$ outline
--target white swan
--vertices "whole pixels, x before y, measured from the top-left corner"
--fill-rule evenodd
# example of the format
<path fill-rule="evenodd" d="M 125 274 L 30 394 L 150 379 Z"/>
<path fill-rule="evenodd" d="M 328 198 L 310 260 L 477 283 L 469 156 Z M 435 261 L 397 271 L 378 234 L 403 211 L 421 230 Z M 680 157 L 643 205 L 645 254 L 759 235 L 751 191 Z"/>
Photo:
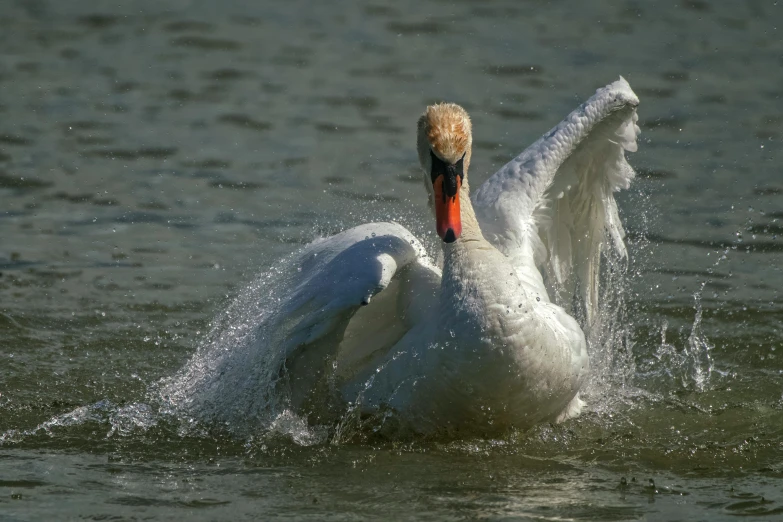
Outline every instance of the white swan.
<path fill-rule="evenodd" d="M 369 223 L 308 245 L 292 262 L 293 271 L 277 306 L 256 319 L 258 324 L 231 349 L 222 348 L 191 363 L 164 393 L 179 406 L 234 429 L 253 418 L 264 419 L 273 407 L 293 409 L 316 423 L 327 422 L 352 402 L 364 412 L 390 411 L 409 428 L 420 433 L 498 432 L 512 426 L 523 428 L 542 421 L 560 421 L 578 414 L 583 404 L 577 395 L 587 376 L 589 364 L 585 337 L 579 323 L 557 304 L 578 300 L 583 324 L 589 324 L 597 305 L 599 265 L 602 247 L 609 243 L 624 256 L 623 231 L 612 192 L 628 187 L 634 174 L 623 153 L 636 150 L 638 99 L 623 77 L 597 93 L 469 196 L 468 171 L 471 159 L 471 122 L 466 112 L 454 103 L 429 106 L 418 122 L 417 148 L 444 253 L 442 273 L 427 256 L 418 240 L 396 223 Z"/>

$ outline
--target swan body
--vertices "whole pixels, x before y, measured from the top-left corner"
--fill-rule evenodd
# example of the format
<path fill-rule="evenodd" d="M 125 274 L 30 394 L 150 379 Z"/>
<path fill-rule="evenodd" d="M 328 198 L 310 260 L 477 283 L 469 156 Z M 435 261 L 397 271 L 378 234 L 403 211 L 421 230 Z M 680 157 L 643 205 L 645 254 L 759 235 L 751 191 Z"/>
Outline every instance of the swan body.
<path fill-rule="evenodd" d="M 295 270 L 278 307 L 262 317 L 242 348 L 231 349 L 185 369 L 178 383 L 178 404 L 230 426 L 264 416 L 274 402 L 308 417 L 313 423 L 328 422 L 351 404 L 365 413 L 391 412 L 414 432 L 427 434 L 496 433 L 512 426 L 524 428 L 542 421 L 560 421 L 579 414 L 582 404 L 578 394 L 590 370 L 584 328 L 590 327 L 598 300 L 598 274 L 602 248 L 609 246 L 624 256 L 623 231 L 612 192 L 628 187 L 634 174 L 623 153 L 636 150 L 638 99 L 622 77 L 599 91 L 548 133 L 486 181 L 471 198 L 467 174 L 471 158 L 472 130 L 468 114 L 456 104 L 431 105 L 418 122 L 417 148 L 439 236 L 443 239 L 443 267 L 437 267 L 411 232 L 396 223 L 369 223 L 312 243 L 290 261 Z"/>

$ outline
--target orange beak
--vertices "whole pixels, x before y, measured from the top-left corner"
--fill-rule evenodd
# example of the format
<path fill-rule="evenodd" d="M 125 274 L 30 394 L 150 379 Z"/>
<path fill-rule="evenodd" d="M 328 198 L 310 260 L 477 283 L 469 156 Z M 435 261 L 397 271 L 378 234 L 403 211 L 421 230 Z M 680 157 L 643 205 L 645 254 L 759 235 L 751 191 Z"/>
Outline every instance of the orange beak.
<path fill-rule="evenodd" d="M 435 211 L 436 215 L 436 229 L 438 234 L 444 242 L 451 243 L 461 236 L 461 219 L 459 197 L 459 190 L 461 186 L 461 176 L 456 176 L 457 190 L 455 196 L 449 196 L 446 194 L 445 187 L 444 175 L 440 174 L 433 183 Z"/>

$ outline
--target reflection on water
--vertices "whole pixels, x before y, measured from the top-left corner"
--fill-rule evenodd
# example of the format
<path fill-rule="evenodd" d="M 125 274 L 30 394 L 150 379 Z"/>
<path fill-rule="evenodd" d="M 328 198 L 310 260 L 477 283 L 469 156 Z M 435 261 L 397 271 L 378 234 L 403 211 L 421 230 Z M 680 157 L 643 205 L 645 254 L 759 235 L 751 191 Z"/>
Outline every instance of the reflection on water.
<path fill-rule="evenodd" d="M 0 510 L 12 518 L 137 516 L 208 519 L 288 514 L 299 517 L 503 517 L 616 519 L 781 516 L 781 391 L 781 196 L 782 43 L 775 2 L 686 2 L 673 6 L 609 2 L 549 4 L 526 2 L 270 3 L 141 0 L 124 6 L 38 0 L 0 5 L 0 436 Z M 562 118 L 573 106 L 622 73 L 641 97 L 642 142 L 631 162 L 640 174 L 632 190 L 619 196 L 632 256 L 626 277 L 609 270 L 611 313 L 592 340 L 594 367 L 587 414 L 561 426 L 543 426 L 498 440 L 396 443 L 372 437 L 318 432 L 283 411 L 270 430 L 238 439 L 162 408 L 153 392 L 158 381 L 173 374 L 220 323 L 220 314 L 256 275 L 313 238 L 370 220 L 398 220 L 435 247 L 415 164 L 413 123 L 425 104 L 443 99 L 461 103 L 472 113 L 477 142 L 472 168 L 477 184 Z"/>

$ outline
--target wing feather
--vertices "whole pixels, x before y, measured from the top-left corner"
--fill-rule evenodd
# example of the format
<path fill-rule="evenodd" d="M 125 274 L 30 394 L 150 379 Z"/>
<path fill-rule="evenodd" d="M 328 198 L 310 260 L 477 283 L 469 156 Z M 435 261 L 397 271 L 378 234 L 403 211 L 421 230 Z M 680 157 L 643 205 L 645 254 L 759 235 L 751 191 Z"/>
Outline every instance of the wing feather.
<path fill-rule="evenodd" d="M 373 223 L 357 227 L 331 237 L 315 241 L 245 288 L 218 321 L 207 341 L 177 375 L 160 383 L 162 401 L 174 410 L 185 412 L 209 423 L 216 423 L 241 436 L 271 425 L 279 415 L 292 406 L 300 412 L 303 405 L 328 412 L 331 400 L 329 363 L 337 360 L 339 351 L 346 360 L 359 361 L 363 354 L 350 353 L 363 348 L 362 339 L 354 334 L 347 346 L 341 346 L 346 331 L 358 310 L 371 312 L 376 301 L 388 295 L 406 305 L 416 292 L 401 280 L 401 273 L 417 274 L 416 281 L 439 281 L 440 273 L 429 261 L 421 244 L 403 227 L 395 223 Z M 391 340 L 397 330 L 409 329 L 409 322 L 401 326 L 389 323 L 378 328 L 387 329 Z M 376 320 L 397 321 L 397 314 L 381 314 Z"/>
<path fill-rule="evenodd" d="M 498 248 L 514 260 L 520 274 L 541 287 L 557 302 L 569 309 L 574 299 L 580 300 L 589 323 L 597 308 L 600 262 L 603 245 L 608 243 L 620 257 L 625 258 L 624 232 L 613 193 L 628 188 L 635 174 L 625 158 L 625 151 L 636 152 L 639 130 L 636 111 L 639 100 L 623 77 L 598 91 L 595 95 L 575 110 L 564 120 L 487 180 L 473 196 L 474 207 L 485 236 Z"/>
<path fill-rule="evenodd" d="M 279 352 L 284 354 L 287 377 L 291 384 L 292 401 L 297 408 L 310 397 L 313 385 L 322 379 L 326 363 L 340 363 L 348 368 L 340 368 L 340 375 L 353 372 L 357 360 L 368 360 L 373 353 L 384 351 L 408 330 L 417 317 L 408 317 L 395 304 L 408 300 L 414 289 L 403 283 L 390 285 L 402 273 L 411 274 L 413 269 L 431 274 L 439 280 L 439 272 L 429 261 L 422 244 L 402 226 L 394 223 L 373 223 L 359 226 L 308 246 L 301 254 L 302 273 L 306 273 L 282 308 L 280 314 L 288 322 L 287 333 Z M 361 325 L 351 327 L 350 341 L 343 343 L 345 334 L 355 315 L 360 322 L 371 322 L 371 339 L 356 333 L 362 330 Z M 385 304 L 373 302 L 376 296 Z M 389 293 L 379 294 L 389 288 Z M 303 388 L 296 386 L 301 381 Z"/>

